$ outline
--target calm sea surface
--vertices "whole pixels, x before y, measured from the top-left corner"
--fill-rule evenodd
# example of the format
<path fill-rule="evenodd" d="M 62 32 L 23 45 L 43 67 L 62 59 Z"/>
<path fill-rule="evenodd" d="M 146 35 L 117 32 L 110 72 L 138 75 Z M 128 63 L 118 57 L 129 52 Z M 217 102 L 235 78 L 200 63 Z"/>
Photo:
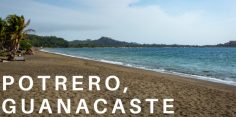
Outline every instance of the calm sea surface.
<path fill-rule="evenodd" d="M 77 57 L 85 58 L 99 61 L 128 66 L 151 70 L 155 71 L 168 73 L 191 77 L 192 78 L 197 78 L 211 81 L 224 83 L 234 85 L 236 85 L 236 48 L 45 48 L 41 50 L 54 53 Z"/>

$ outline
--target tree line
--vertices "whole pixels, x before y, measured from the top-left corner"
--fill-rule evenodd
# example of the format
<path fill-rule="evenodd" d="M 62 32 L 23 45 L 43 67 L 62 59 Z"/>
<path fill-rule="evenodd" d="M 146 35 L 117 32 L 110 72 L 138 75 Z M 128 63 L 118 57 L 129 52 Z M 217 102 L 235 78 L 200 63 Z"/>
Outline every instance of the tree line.
<path fill-rule="evenodd" d="M 66 47 L 75 48 L 80 48 L 87 47 L 91 48 L 98 47 L 236 47 L 236 41 L 231 41 L 223 44 L 211 45 L 183 45 L 173 44 L 169 45 L 165 44 L 142 44 L 138 43 L 121 41 L 115 40 L 109 37 L 102 37 L 96 40 L 86 39 L 88 40 L 78 40 L 68 41 L 62 38 L 54 36 L 44 36 L 32 35 L 28 35 L 29 40 L 33 47 L 41 47 L 60 48 L 68 48 Z"/>
<path fill-rule="evenodd" d="M 54 36 L 40 36 L 36 35 L 28 34 L 27 38 L 28 38 L 29 43 L 33 45 L 31 46 L 38 47 L 43 47 L 58 48 L 56 47 L 60 48 L 64 48 L 69 47 L 69 42 L 62 38 L 61 38 Z"/>

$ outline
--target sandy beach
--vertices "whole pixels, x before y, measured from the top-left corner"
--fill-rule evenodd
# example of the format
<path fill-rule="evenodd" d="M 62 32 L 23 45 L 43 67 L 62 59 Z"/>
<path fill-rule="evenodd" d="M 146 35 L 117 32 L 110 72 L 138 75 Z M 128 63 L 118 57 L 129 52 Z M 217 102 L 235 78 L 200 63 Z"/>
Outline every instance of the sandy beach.
<path fill-rule="evenodd" d="M 83 83 L 84 83 L 84 91 L 78 92 L 69 90 L 67 91 L 55 91 L 54 82 L 53 78 L 49 79 L 47 83 L 48 86 L 46 91 L 41 91 L 41 81 L 34 78 L 34 88 L 29 92 L 20 91 L 18 84 L 17 85 L 18 80 L 5 92 L 1 91 L 1 104 L 4 99 L 9 98 L 15 99 L 18 103 L 22 97 L 26 99 L 35 98 L 35 108 L 36 112 L 27 116 L 49 116 L 47 113 L 40 114 L 36 113 L 39 109 L 40 103 L 43 98 L 48 98 L 52 104 L 52 111 L 57 110 L 55 102 L 58 98 L 66 99 L 68 98 L 72 99 L 74 103 L 72 103 L 72 110 L 76 110 L 73 106 L 76 106 L 78 99 L 82 98 L 89 100 L 88 105 L 89 109 L 94 108 L 89 104 L 98 98 L 104 98 L 111 102 L 107 105 L 109 113 L 112 109 L 112 104 L 114 99 L 119 98 L 125 101 L 124 102 L 125 107 L 129 107 L 129 100 L 135 98 L 143 99 L 150 98 L 157 98 L 161 101 L 155 105 L 157 110 L 154 114 L 150 114 L 147 109 L 149 105 L 142 104 L 142 113 L 135 115 L 128 112 L 125 114 L 111 114 L 99 115 L 92 111 L 87 115 L 85 113 L 77 114 L 51 114 L 50 116 L 123 116 L 143 116 L 167 116 L 206 117 L 236 117 L 236 87 L 222 84 L 215 83 L 172 75 L 155 72 L 105 63 L 69 57 L 36 51 L 34 56 L 26 56 L 26 62 L 14 62 L 0 63 L 0 75 L 10 75 L 17 79 L 18 78 L 23 75 L 29 75 L 35 78 L 40 75 L 48 75 L 52 76 L 61 75 L 66 76 L 68 81 L 71 81 L 71 76 L 76 75 L 82 75 L 85 77 Z M 104 78 L 110 75 L 115 75 L 119 77 L 121 81 L 121 87 L 127 86 L 129 90 L 125 94 L 121 91 L 111 92 L 106 90 L 104 86 Z M 86 80 L 86 76 L 90 75 L 96 75 L 101 77 L 101 91 L 88 91 L 88 80 Z M 165 98 L 174 98 L 174 109 L 175 113 L 172 115 L 166 115 L 162 113 L 162 99 Z M 17 114 L 10 116 L 17 116 L 21 117 L 26 115 L 19 111 Z M 20 103 L 16 104 L 18 111 L 20 108 Z M 0 116 L 8 116 L 1 111 Z M 68 82 L 67 86 L 71 86 L 71 82 Z M 2 85 L 2 79 L 1 81 L 1 87 Z"/>

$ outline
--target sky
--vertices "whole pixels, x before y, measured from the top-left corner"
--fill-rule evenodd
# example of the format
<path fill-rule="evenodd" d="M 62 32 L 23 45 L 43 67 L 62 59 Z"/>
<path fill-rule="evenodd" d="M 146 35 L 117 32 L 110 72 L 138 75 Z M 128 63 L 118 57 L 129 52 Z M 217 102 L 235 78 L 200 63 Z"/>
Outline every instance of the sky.
<path fill-rule="evenodd" d="M 74 40 L 97 39 L 103 36 L 110 37 L 117 40 L 131 42 L 146 43 L 169 44 L 181 44 L 200 45 L 224 43 L 232 40 L 236 40 L 236 0 L 0 0 L 0 16 L 3 18 L 10 14 L 24 15 L 26 19 L 30 19 L 31 23 L 29 28 L 35 29 L 36 30 L 35 34 L 39 35 L 56 36 L 65 38 L 67 40 Z"/>

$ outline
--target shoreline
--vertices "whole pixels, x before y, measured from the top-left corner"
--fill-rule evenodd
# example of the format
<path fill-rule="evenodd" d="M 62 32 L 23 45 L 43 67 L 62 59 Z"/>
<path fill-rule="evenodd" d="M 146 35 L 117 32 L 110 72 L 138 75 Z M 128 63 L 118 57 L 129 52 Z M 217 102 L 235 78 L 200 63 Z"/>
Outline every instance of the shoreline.
<path fill-rule="evenodd" d="M 188 78 L 145 70 L 106 63 L 70 57 L 38 51 L 35 51 L 35 55 L 31 56 L 25 56 L 26 60 L 25 62 L 20 62 L 16 61 L 4 63 L 0 63 L 0 75 L 11 75 L 16 79 L 16 83 L 8 87 L 8 91 L 1 91 L 1 103 L 4 99 L 11 98 L 18 102 L 24 97 L 28 102 L 32 97 L 35 101 L 35 109 L 40 108 L 41 100 L 47 98 L 50 102 L 52 110 L 57 110 L 57 105 L 55 99 L 60 98 L 64 100 L 70 98 L 73 102 L 70 108 L 77 108 L 79 99 L 89 100 L 88 105 L 89 110 L 94 108 L 91 105 L 96 99 L 101 98 L 107 99 L 109 103 L 105 105 L 108 109 L 108 114 L 103 115 L 99 115 L 93 112 L 88 115 L 93 116 L 106 116 L 110 117 L 117 116 L 141 116 L 139 117 L 148 116 L 167 116 L 161 112 L 163 101 L 160 99 L 170 98 L 174 98 L 174 114 L 169 117 L 178 116 L 196 116 L 200 117 L 213 116 L 236 116 L 236 87 L 228 85 L 195 79 Z M 130 113 L 123 114 L 119 113 L 115 114 L 110 114 L 114 104 L 114 102 L 112 102 L 118 98 L 123 100 L 125 107 L 130 107 L 129 103 L 130 99 L 137 98 L 141 100 L 149 98 L 156 98 L 161 100 L 155 106 L 156 111 L 152 114 L 145 110 L 150 106 L 146 104 L 140 104 L 143 110 L 141 114 L 134 115 Z M 55 91 L 55 87 L 53 85 L 55 82 L 54 76 L 57 75 L 66 76 L 68 81 L 67 85 L 69 89 L 72 87 L 71 76 L 77 75 L 81 75 L 85 77 L 83 83 L 84 91 L 78 92 L 69 90 L 65 91 Z M 122 88 L 127 86 L 128 90 L 125 95 L 123 91 L 109 92 L 104 88 L 105 78 L 110 75 L 116 75 L 120 80 Z M 30 75 L 34 81 L 34 88 L 30 91 L 26 92 L 19 89 L 18 78 L 23 75 Z M 88 91 L 89 83 L 87 76 L 96 75 L 101 77 L 101 91 Z M 35 78 L 40 75 L 48 75 L 53 77 L 47 80 L 47 84 L 48 86 L 46 91 L 41 90 L 42 81 Z M 58 114 L 50 114 L 46 112 L 42 114 L 35 112 L 30 115 L 33 116 L 58 116 Z M 89 116 L 85 113 L 83 113 L 76 115 L 72 113 L 70 114 L 63 113 L 59 116 Z M 25 114 L 20 112 L 12 116 L 25 116 Z M 20 110 L 21 104 L 16 102 L 17 109 Z M 0 113 L 0 116 L 6 116 L 9 114 Z"/>
<path fill-rule="evenodd" d="M 227 81 L 211 77 L 210 77 L 195 75 L 188 74 L 176 72 L 163 70 L 157 69 L 150 69 L 143 67 L 137 67 L 135 66 L 122 64 L 121 62 L 114 61 L 102 60 L 98 60 L 85 57 L 77 56 L 70 55 L 57 52 L 51 52 L 46 50 L 40 49 L 38 51 L 47 53 L 52 54 L 61 55 L 63 56 L 75 58 L 87 60 L 98 62 L 111 64 L 114 65 L 119 65 L 124 67 L 133 68 L 137 69 L 150 71 L 164 74 L 177 76 L 190 79 L 195 80 L 199 80 L 208 82 L 213 83 L 221 84 L 223 85 L 227 85 L 231 86 L 236 87 L 236 82 L 232 81 Z"/>

